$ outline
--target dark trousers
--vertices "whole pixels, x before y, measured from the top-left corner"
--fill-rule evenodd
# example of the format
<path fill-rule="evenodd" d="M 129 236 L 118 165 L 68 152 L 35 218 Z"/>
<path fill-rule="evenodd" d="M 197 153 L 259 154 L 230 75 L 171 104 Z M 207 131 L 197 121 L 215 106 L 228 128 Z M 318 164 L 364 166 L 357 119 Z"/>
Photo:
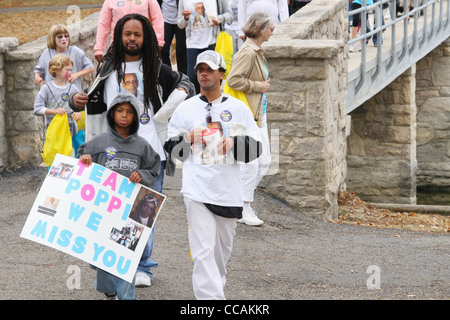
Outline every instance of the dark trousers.
<path fill-rule="evenodd" d="M 300 9 L 309 3 L 310 2 L 303 2 L 292 0 L 290 2 L 289 11 L 289 15 L 291 15 L 298 11 Z"/>
<path fill-rule="evenodd" d="M 184 29 L 180 29 L 176 24 L 172 24 L 164 23 L 164 39 L 165 43 L 161 51 L 163 64 L 164 63 L 170 66 L 172 61 L 170 60 L 171 54 L 170 50 L 173 37 L 175 36 L 176 42 L 176 50 L 177 70 L 187 75 L 187 63 L 186 40 L 186 34 Z"/>

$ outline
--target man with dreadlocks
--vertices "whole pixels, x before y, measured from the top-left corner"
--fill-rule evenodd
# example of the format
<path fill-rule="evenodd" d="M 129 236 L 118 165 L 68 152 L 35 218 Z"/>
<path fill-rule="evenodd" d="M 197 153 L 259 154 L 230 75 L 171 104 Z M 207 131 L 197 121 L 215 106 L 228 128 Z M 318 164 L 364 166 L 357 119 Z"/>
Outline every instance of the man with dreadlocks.
<path fill-rule="evenodd" d="M 105 111 L 117 94 L 128 89 L 137 95 L 142 103 L 139 118 L 140 124 L 138 134 L 146 139 L 155 151 L 161 156 L 161 171 L 153 187 L 155 191 L 162 192 L 164 169 L 169 176 L 174 174 L 175 164 L 167 157 L 163 148 L 163 144 L 166 139 L 167 125 L 174 108 L 187 97 L 195 95 L 195 88 L 186 75 L 172 70 L 170 66 L 162 63 L 156 35 L 148 19 L 140 14 L 128 14 L 121 18 L 117 23 L 114 29 L 114 40 L 103 58 L 99 67 L 97 76 L 90 88 L 83 92 L 72 95 L 69 103 L 72 108 L 78 111 L 85 108 L 86 112 L 85 129 L 87 141 L 96 135 L 105 132 L 107 128 Z M 148 243 L 145 249 L 139 265 L 136 277 L 136 286 L 149 286 L 152 275 L 150 269 L 158 264 L 150 259 L 153 246 L 154 227 Z"/>

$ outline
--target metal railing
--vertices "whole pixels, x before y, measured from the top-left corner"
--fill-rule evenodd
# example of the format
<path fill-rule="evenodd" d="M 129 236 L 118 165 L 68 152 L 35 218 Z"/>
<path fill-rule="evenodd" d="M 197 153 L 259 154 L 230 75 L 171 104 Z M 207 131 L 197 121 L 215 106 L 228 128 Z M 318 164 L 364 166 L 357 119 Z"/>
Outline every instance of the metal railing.
<path fill-rule="evenodd" d="M 361 8 L 354 10 L 349 9 L 348 14 L 350 20 L 354 14 L 360 14 L 360 35 L 348 41 L 348 45 L 361 44 L 360 52 L 349 53 L 348 88 L 346 113 L 350 112 L 370 98 L 444 41 L 450 37 L 450 0 L 421 0 L 419 5 L 419 0 L 410 1 L 404 0 L 403 15 L 397 16 L 397 0 L 379 0 L 371 5 L 367 5 L 367 0 L 362 0 Z M 383 4 L 389 4 L 390 21 L 384 21 L 382 9 Z M 372 30 L 367 31 L 367 26 L 369 13 L 373 14 L 375 23 Z M 377 48 L 368 47 L 368 40 L 377 34 Z"/>

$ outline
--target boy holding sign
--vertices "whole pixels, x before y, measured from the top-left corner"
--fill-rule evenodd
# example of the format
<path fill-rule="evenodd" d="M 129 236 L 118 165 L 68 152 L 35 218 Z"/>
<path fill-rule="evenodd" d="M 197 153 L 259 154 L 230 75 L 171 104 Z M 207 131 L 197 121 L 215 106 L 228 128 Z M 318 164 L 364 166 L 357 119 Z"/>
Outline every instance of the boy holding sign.
<path fill-rule="evenodd" d="M 88 142 L 81 145 L 78 151 L 80 161 L 87 166 L 93 163 L 97 163 L 129 178 L 130 182 L 140 183 L 148 187 L 153 186 L 160 169 L 160 157 L 143 137 L 138 136 L 139 122 L 138 116 L 139 112 L 139 100 L 131 94 L 126 91 L 120 93 L 114 98 L 106 115 L 109 128 L 107 132 L 97 136 Z M 134 299 L 134 281 L 130 283 L 100 269 L 97 269 L 97 276 L 96 289 L 109 297 L 121 299 Z"/>

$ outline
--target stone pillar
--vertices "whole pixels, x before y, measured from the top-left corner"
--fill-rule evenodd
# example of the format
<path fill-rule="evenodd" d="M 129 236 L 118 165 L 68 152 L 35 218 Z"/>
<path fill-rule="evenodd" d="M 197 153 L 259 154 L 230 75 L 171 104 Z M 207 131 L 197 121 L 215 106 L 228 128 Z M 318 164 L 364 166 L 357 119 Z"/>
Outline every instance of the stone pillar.
<path fill-rule="evenodd" d="M 268 117 L 271 130 L 277 130 L 279 138 L 279 155 L 272 156 L 272 161 L 280 161 L 276 164 L 278 171 L 266 176 L 261 185 L 271 193 L 283 199 L 293 206 L 308 214 L 317 216 L 325 220 L 336 219 L 338 214 L 337 196 L 345 179 L 345 155 L 346 151 L 345 128 L 345 100 L 346 78 L 345 42 L 336 40 L 297 40 L 277 39 L 265 45 L 265 55 L 270 67 L 271 89 L 268 95 L 269 106 Z M 283 51 L 278 50 L 283 46 Z"/>
<path fill-rule="evenodd" d="M 9 155 L 8 161 L 11 166 L 16 166 L 38 164 L 42 162 L 40 151 L 42 147 L 42 142 L 44 138 L 44 126 L 43 117 L 38 117 L 33 114 L 33 108 L 35 97 L 39 89 L 34 83 L 34 68 L 40 55 L 34 52 L 28 55 L 22 55 L 15 60 L 14 53 L 7 55 L 6 74 L 7 79 L 6 102 L 7 109 L 6 116 L 6 136 L 8 140 Z"/>
<path fill-rule="evenodd" d="M 439 188 L 447 188 L 450 184 L 450 73 L 450 38 L 417 63 L 417 89 L 416 93 L 417 105 L 417 159 L 418 163 L 417 184 L 418 188 L 430 189 Z"/>
<path fill-rule="evenodd" d="M 271 87 L 268 93 L 268 123 L 272 133 L 272 150 L 279 151 L 272 156 L 273 166 L 260 185 L 276 196 L 305 213 L 316 216 L 324 220 L 337 219 L 338 213 L 337 195 L 345 185 L 346 163 L 346 117 L 345 113 L 347 74 L 346 46 L 347 34 L 347 0 L 315 0 L 276 27 L 274 36 L 263 47 L 269 68 Z"/>
<path fill-rule="evenodd" d="M 18 40 L 15 38 L 0 38 L 0 169 L 7 165 L 8 161 L 8 149 L 6 125 L 5 117 L 7 112 L 6 111 L 6 86 L 5 59 L 6 53 L 17 48 L 18 44 Z"/>
<path fill-rule="evenodd" d="M 416 154 L 416 115 L 415 92 L 415 65 L 376 95 L 355 110 L 351 112 L 351 132 L 347 145 L 347 188 L 357 193 L 363 200 L 380 203 L 393 203 L 416 204 L 416 171 L 417 167 Z"/>

